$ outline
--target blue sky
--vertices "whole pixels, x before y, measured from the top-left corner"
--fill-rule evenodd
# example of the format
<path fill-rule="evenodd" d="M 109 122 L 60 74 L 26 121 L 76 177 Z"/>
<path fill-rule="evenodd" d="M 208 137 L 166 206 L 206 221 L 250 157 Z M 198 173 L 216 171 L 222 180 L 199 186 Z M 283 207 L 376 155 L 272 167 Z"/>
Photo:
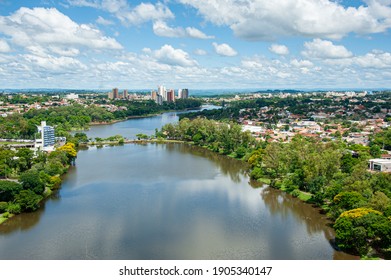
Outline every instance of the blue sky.
<path fill-rule="evenodd" d="M 0 88 L 50 88 L 109 89 L 115 87 L 133 89 L 150 89 L 162 84 L 169 88 L 211 89 L 215 88 L 238 89 L 294 88 L 298 89 L 369 88 L 391 88 L 391 0 L 340 1 L 322 0 L 169 0 L 163 1 L 91 0 L 30 0 L 26 1 L 0 0 Z"/>

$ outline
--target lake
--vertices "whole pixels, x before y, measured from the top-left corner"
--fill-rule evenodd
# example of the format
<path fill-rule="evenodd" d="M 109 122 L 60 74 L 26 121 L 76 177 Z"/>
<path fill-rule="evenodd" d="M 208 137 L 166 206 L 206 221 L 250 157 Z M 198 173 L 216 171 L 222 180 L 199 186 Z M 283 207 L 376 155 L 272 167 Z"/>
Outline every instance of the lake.
<path fill-rule="evenodd" d="M 65 177 L 61 189 L 36 212 L 19 215 L 0 225 L 0 259 L 220 259 L 352 259 L 356 257 L 335 250 L 330 242 L 334 237 L 334 232 L 325 216 L 319 214 L 319 210 L 284 193 L 250 181 L 246 173 L 246 166 L 243 162 L 213 153 L 207 150 L 185 144 L 154 144 L 150 143 L 98 148 L 93 147 L 79 152 L 76 164 Z M 105 126 L 94 126 L 88 133 L 89 137 L 103 137 L 120 134 L 129 138 L 138 133 L 152 134 L 155 128 L 172 121 L 177 121 L 178 115 L 173 112 L 154 117 L 132 120 Z"/>

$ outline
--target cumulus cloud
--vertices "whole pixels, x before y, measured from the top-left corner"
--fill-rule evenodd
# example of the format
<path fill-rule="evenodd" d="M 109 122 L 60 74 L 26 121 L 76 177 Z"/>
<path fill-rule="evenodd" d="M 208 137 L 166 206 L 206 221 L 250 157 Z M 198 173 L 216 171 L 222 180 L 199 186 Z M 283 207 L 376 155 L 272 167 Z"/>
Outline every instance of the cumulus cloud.
<path fill-rule="evenodd" d="M 161 3 L 154 5 L 150 3 L 142 3 L 132 9 L 128 8 L 116 12 L 116 16 L 125 23 L 135 25 L 150 21 L 154 21 L 161 20 L 170 19 L 174 18 L 174 14 L 170 10 L 169 8 Z"/>
<path fill-rule="evenodd" d="M 279 55 L 287 55 L 289 54 L 289 50 L 287 46 L 284 45 L 272 44 L 270 48 L 268 49 L 272 52 Z"/>
<path fill-rule="evenodd" d="M 188 37 L 202 39 L 210 39 L 214 38 L 214 36 L 210 36 L 205 34 L 201 31 L 193 27 L 188 27 L 185 29 Z"/>
<path fill-rule="evenodd" d="M 68 0 L 68 4 L 75 6 L 87 7 L 91 7 L 103 10 L 113 14 L 114 15 L 125 24 L 136 25 L 146 22 L 151 21 L 163 20 L 170 19 L 174 18 L 174 15 L 168 7 L 160 2 L 155 4 L 142 2 L 138 5 L 134 7 L 129 6 L 128 2 L 125 0 Z"/>
<path fill-rule="evenodd" d="M 153 54 L 154 58 L 156 58 L 159 62 L 170 65 L 175 65 L 184 67 L 195 66 L 198 64 L 195 60 L 191 59 L 188 53 L 180 49 L 175 49 L 170 45 L 164 45 L 159 49 L 154 51 Z"/>
<path fill-rule="evenodd" d="M 391 27 L 391 12 L 390 1 L 380 0 L 376 0 L 366 1 L 367 6 L 351 7 L 344 7 L 339 1 L 323 0 L 316 1 L 310 0 L 289 0 L 281 1 L 259 0 L 212 0 L 208 1 L 188 0 L 179 0 L 181 3 L 189 5 L 197 9 L 200 14 L 207 20 L 215 24 L 220 25 L 229 26 L 237 36 L 249 40 L 268 40 L 275 39 L 280 36 L 293 35 L 305 36 L 319 38 L 327 38 L 334 39 L 341 38 L 350 33 L 365 34 L 384 32 Z"/>
<path fill-rule="evenodd" d="M 47 46 L 54 47 L 59 53 L 62 48 L 63 52 L 67 52 L 71 49 L 71 53 L 75 53 L 75 46 L 86 47 L 92 49 L 113 49 L 118 50 L 123 48 L 115 39 L 103 35 L 99 30 L 84 24 L 79 25 L 73 21 L 67 16 L 63 14 L 54 8 L 47 9 L 45 8 L 21 8 L 9 16 L 0 16 L 0 32 L 10 37 L 12 42 L 16 45 L 23 47 L 34 46 L 38 46 L 45 49 Z"/>
<path fill-rule="evenodd" d="M 10 52 L 11 50 L 10 46 L 9 45 L 5 40 L 1 39 L 0 40 L 0 52 L 7 53 L 5 52 Z"/>
<path fill-rule="evenodd" d="M 185 32 L 183 28 L 173 28 L 168 26 L 165 22 L 161 21 L 158 21 L 153 24 L 153 30 L 156 35 L 163 37 L 185 37 Z"/>
<path fill-rule="evenodd" d="M 197 29 L 192 27 L 183 28 L 181 27 L 177 27 L 173 28 L 168 26 L 165 22 L 161 21 L 155 21 L 153 25 L 153 30 L 156 35 L 163 37 L 187 37 L 199 39 L 209 39 L 214 37 L 210 36 L 209 36 Z"/>
<path fill-rule="evenodd" d="M 115 22 L 102 18 L 104 17 L 99 16 L 96 21 L 96 23 L 100 24 L 101 25 L 113 25 L 114 23 Z"/>
<path fill-rule="evenodd" d="M 366 68 L 373 68 L 378 69 L 391 68 L 391 53 L 387 52 L 379 51 L 375 50 L 362 56 L 359 56 L 353 59 L 354 63 L 361 67 Z"/>
<path fill-rule="evenodd" d="M 52 71 L 52 73 L 57 71 L 64 72 L 70 69 L 76 72 L 87 69 L 87 67 L 78 60 L 74 58 L 61 56 L 57 57 L 49 55 L 45 56 L 40 56 L 29 54 L 25 54 L 27 55 L 23 55 L 24 59 L 32 65 L 37 66 L 46 70 Z"/>
<path fill-rule="evenodd" d="M 307 60 L 300 60 L 295 59 L 291 60 L 290 64 L 296 67 L 312 67 L 314 65 L 311 61 Z"/>
<path fill-rule="evenodd" d="M 342 45 L 334 45 L 332 41 L 318 39 L 314 39 L 313 41 L 304 43 L 305 50 L 302 53 L 303 56 L 314 58 L 327 59 L 337 59 L 348 58 L 354 55 L 349 51 Z"/>
<path fill-rule="evenodd" d="M 238 54 L 236 50 L 235 50 L 230 46 L 229 45 L 224 43 L 222 44 L 217 44 L 216 42 L 212 43 L 212 44 L 214 48 L 216 53 L 222 56 L 231 56 L 229 57 L 235 56 Z"/>

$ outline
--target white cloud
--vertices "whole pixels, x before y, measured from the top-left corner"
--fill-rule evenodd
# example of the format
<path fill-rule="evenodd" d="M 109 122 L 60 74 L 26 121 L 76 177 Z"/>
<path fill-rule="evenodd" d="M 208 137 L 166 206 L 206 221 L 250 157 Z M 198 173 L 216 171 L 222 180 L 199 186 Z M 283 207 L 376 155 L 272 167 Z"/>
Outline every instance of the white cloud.
<path fill-rule="evenodd" d="M 201 31 L 193 27 L 188 27 L 185 29 L 188 37 L 202 39 L 211 39 L 215 37 L 213 36 L 209 36 L 205 34 Z"/>
<path fill-rule="evenodd" d="M 354 55 L 349 51 L 342 45 L 335 45 L 330 41 L 318 39 L 314 39 L 313 41 L 304 43 L 305 50 L 302 53 L 304 56 L 313 58 L 328 59 L 337 59 L 348 58 Z"/>
<path fill-rule="evenodd" d="M 367 54 L 363 56 L 359 56 L 354 59 L 354 63 L 355 63 L 359 66 L 365 68 L 374 68 L 376 69 L 391 68 L 391 53 L 387 52 L 372 51 L 372 52 Z"/>
<path fill-rule="evenodd" d="M 201 49 L 197 49 L 193 52 L 197 55 L 202 56 L 207 55 L 207 52 L 205 50 Z"/>
<path fill-rule="evenodd" d="M 154 51 L 153 54 L 154 58 L 156 58 L 159 62 L 170 65 L 175 65 L 185 67 L 194 66 L 198 64 L 195 60 L 191 59 L 188 53 L 180 49 L 175 49 L 170 45 L 164 45 L 159 49 Z"/>
<path fill-rule="evenodd" d="M 128 7 L 127 1 L 125 0 L 102 0 L 101 3 L 101 5 L 102 9 L 106 10 L 111 13 L 116 13 Z M 97 2 L 99 1 L 94 1 Z"/>
<path fill-rule="evenodd" d="M 389 1 L 373 0 L 367 1 L 367 6 L 351 7 L 345 7 L 336 1 L 326 0 L 289 0 L 281 1 L 259 0 L 211 0 L 207 1 L 191 0 L 179 0 L 181 3 L 189 5 L 197 9 L 200 14 L 207 20 L 215 24 L 229 26 L 237 36 L 249 40 L 268 40 L 278 38 L 279 36 L 294 35 L 305 36 L 319 38 L 327 38 L 334 39 L 341 38 L 350 33 L 365 34 L 384 32 L 391 27 L 391 9 Z"/>
<path fill-rule="evenodd" d="M 10 46 L 8 44 L 5 40 L 1 39 L 0 40 L 0 53 L 3 52 L 3 53 L 10 52 L 11 50 Z"/>
<path fill-rule="evenodd" d="M 26 61 L 30 64 L 48 70 L 52 71 L 52 73 L 57 71 L 64 72 L 68 72 L 71 68 L 75 73 L 88 68 L 78 60 L 70 57 L 62 57 L 64 56 L 57 57 L 49 55 L 45 56 L 40 56 L 29 54 L 23 56 Z"/>
<path fill-rule="evenodd" d="M 99 16 L 97 20 L 96 19 L 96 23 L 100 24 L 101 25 L 113 25 L 114 23 L 115 22 L 102 18 L 104 17 Z"/>
<path fill-rule="evenodd" d="M 314 64 L 311 61 L 307 60 L 300 60 L 295 59 L 291 60 L 290 64 L 296 67 L 300 67 L 298 68 L 304 67 L 308 68 L 309 67 L 313 67 Z"/>
<path fill-rule="evenodd" d="M 33 46 L 38 46 L 42 48 L 54 47 L 58 50 L 62 48 L 65 53 L 69 48 L 84 47 L 92 49 L 122 49 L 122 46 L 114 39 L 103 35 L 99 30 L 84 24 L 79 25 L 73 21 L 67 16 L 63 14 L 54 8 L 47 9 L 43 8 L 21 8 L 9 16 L 0 16 L 0 32 L 5 34 L 10 37 L 13 43 L 22 47 Z"/>
<path fill-rule="evenodd" d="M 71 48 L 62 48 L 54 46 L 48 47 L 50 48 L 48 49 L 55 54 L 62 56 L 66 56 L 71 57 L 78 56 L 80 53 L 79 49 L 70 47 Z"/>
<path fill-rule="evenodd" d="M 279 55 L 287 55 L 289 54 L 289 50 L 287 46 L 284 45 L 272 44 L 270 48 L 268 49 L 272 52 Z"/>
<path fill-rule="evenodd" d="M 170 10 L 170 9 L 161 3 L 154 5 L 150 3 L 142 3 L 132 9 L 128 8 L 126 9 L 120 10 L 115 13 L 118 18 L 125 23 L 135 25 L 150 21 L 154 21 L 170 19 L 174 18 L 174 14 Z"/>
<path fill-rule="evenodd" d="M 212 43 L 212 44 L 214 48 L 216 53 L 222 56 L 235 56 L 238 54 L 236 50 L 235 50 L 230 46 L 229 45 L 224 43 L 222 44 L 217 44 L 216 42 Z"/>
<path fill-rule="evenodd" d="M 174 18 L 174 15 L 169 8 L 165 5 L 159 2 L 155 4 L 142 2 L 138 5 L 134 7 L 129 6 L 128 1 L 124 0 L 68 0 L 69 5 L 84 7 L 90 7 L 99 9 L 110 12 L 114 15 L 125 24 L 136 25 L 146 22 L 151 21 L 161 21 Z"/>
<path fill-rule="evenodd" d="M 179 27 L 175 28 L 169 27 L 165 22 L 161 21 L 155 21 L 153 25 L 153 30 L 156 35 L 163 37 L 185 37 L 186 35 L 185 31 L 184 29 Z"/>
<path fill-rule="evenodd" d="M 181 27 L 177 27 L 173 28 L 168 26 L 165 22 L 161 21 L 155 21 L 153 25 L 153 30 L 156 35 L 163 37 L 187 37 L 201 39 L 206 39 L 213 38 L 212 36 L 208 36 L 196 28 L 190 27 L 185 28 L 185 29 Z"/>

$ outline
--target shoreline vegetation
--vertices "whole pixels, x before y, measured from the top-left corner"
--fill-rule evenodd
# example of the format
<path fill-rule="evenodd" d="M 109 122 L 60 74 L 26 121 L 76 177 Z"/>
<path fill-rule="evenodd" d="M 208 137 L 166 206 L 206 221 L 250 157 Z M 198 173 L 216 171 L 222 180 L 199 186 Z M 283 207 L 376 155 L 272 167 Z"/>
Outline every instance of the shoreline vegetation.
<path fill-rule="evenodd" d="M 341 141 L 329 142 L 318 141 L 298 135 L 294 137 L 290 143 L 262 142 L 256 141 L 248 131 L 243 132 L 238 124 L 232 122 L 220 122 L 199 117 L 192 120 L 183 117 L 177 124 L 167 124 L 157 133 L 156 137 L 171 140 L 182 141 L 206 148 L 214 152 L 245 161 L 250 165 L 249 173 L 250 178 L 290 194 L 307 203 L 311 203 L 329 218 L 336 233 L 335 244 L 343 251 L 366 258 L 391 258 L 391 174 L 378 172 L 372 173 L 367 171 L 367 161 L 371 156 L 367 148 L 356 154 L 352 155 L 347 144 Z"/>

